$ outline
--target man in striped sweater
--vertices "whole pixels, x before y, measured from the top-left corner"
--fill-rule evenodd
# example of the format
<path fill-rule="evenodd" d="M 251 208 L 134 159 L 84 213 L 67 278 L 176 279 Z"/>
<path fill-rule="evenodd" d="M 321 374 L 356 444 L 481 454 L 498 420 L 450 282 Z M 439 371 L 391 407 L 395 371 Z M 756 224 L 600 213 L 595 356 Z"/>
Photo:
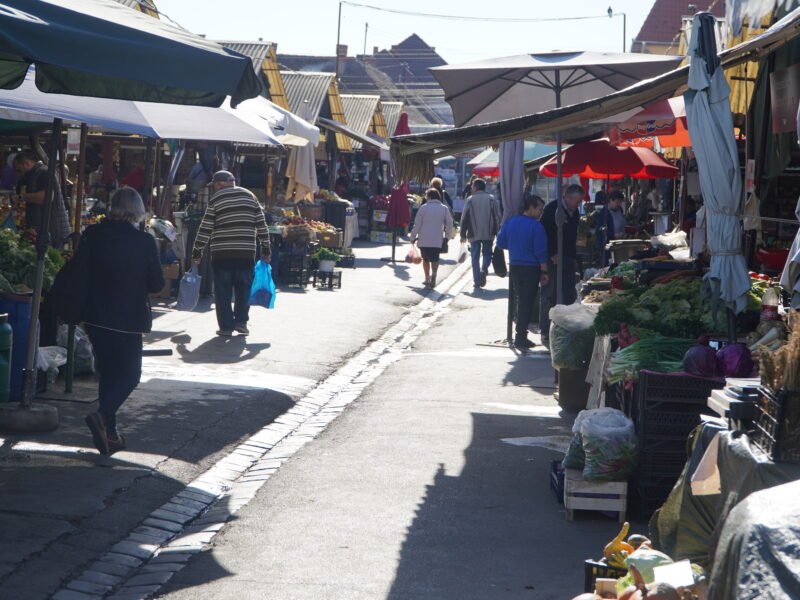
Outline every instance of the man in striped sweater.
<path fill-rule="evenodd" d="M 214 277 L 215 306 L 219 329 L 217 335 L 229 337 L 235 331 L 243 335 L 250 334 L 247 325 L 249 314 L 249 296 L 254 274 L 254 266 L 256 255 L 256 242 L 260 241 L 261 261 L 270 262 L 271 252 L 269 234 L 262 208 L 255 196 L 247 189 L 236 186 L 233 174 L 227 171 L 219 171 L 212 176 L 213 193 L 194 242 L 193 259 L 195 264 L 199 264 L 205 246 L 210 243 L 211 258 Z M 234 303 L 233 310 L 230 303 L 233 297 Z"/>

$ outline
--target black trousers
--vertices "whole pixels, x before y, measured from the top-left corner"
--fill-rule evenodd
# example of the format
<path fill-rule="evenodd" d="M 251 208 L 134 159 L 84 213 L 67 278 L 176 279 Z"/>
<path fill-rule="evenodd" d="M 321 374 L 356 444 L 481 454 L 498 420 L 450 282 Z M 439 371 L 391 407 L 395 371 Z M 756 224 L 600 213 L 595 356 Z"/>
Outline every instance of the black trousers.
<path fill-rule="evenodd" d="M 112 433 L 116 430 L 116 413 L 120 407 L 138 385 L 141 377 L 143 341 L 141 334 L 119 332 L 87 324 L 86 329 L 93 347 L 99 376 L 99 411 L 105 422 L 107 430 Z"/>
<path fill-rule="evenodd" d="M 254 278 L 254 266 L 245 269 L 239 268 L 229 268 L 213 266 L 214 280 L 215 308 L 219 329 L 225 331 L 231 331 L 237 326 L 246 326 L 249 319 L 249 299 L 251 288 Z M 231 304 L 232 300 L 234 304 L 232 309 Z"/>
<path fill-rule="evenodd" d="M 516 338 L 522 339 L 527 337 L 529 323 L 533 314 L 540 278 L 540 267 L 536 266 L 515 265 L 511 265 L 510 272 L 516 294 L 516 313 L 517 317 L 516 322 Z"/>

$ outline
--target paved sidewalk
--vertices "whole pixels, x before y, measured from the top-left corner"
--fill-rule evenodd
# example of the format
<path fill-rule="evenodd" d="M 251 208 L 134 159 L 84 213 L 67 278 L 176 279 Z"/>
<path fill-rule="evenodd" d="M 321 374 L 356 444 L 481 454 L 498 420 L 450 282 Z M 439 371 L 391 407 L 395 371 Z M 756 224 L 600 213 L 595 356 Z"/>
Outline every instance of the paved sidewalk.
<path fill-rule="evenodd" d="M 574 414 L 562 414 L 552 398 L 553 375 L 548 357 L 536 352 L 526 355 L 487 344 L 505 335 L 505 283 L 491 276 L 489 288 L 473 293 L 468 283 L 433 328 L 429 329 L 318 437 L 303 446 L 265 482 L 253 499 L 213 538 L 211 549 L 197 555 L 162 588 L 160 599 L 181 600 L 200 598 L 243 599 L 487 600 L 496 598 L 562 600 L 582 592 L 584 559 L 597 555 L 619 529 L 615 519 L 592 513 L 580 515 L 568 523 L 548 487 L 549 462 L 562 456 L 548 447 L 565 448 Z"/>
<path fill-rule="evenodd" d="M 362 243 L 356 270 L 345 269 L 342 290 L 282 290 L 275 311 L 253 308 L 250 337 L 216 338 L 216 324 L 210 302 L 206 302 L 194 313 L 181 313 L 160 306 L 148 346 L 173 348 L 174 356 L 145 359 L 143 382 L 121 411 L 120 420 L 131 448 L 110 458 L 100 457 L 93 448 L 82 420 L 92 408 L 97 385 L 91 381 L 80 382 L 73 401 L 52 402 L 59 408 L 61 423 L 57 432 L 24 436 L 0 433 L 0 598 L 18 600 L 46 598 L 89 563 L 120 541 L 149 514 L 226 455 L 235 444 L 286 412 L 296 401 L 382 332 L 422 299 L 421 269 L 406 264 L 387 265 L 379 259 L 388 254 L 388 247 Z M 452 259 L 442 269 L 450 271 L 455 265 Z"/>

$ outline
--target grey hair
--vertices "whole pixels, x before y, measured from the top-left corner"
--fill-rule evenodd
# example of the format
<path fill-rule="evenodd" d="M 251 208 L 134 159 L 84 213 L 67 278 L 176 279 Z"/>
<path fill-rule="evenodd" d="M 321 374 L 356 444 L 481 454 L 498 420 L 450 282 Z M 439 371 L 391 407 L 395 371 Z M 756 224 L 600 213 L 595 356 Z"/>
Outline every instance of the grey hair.
<path fill-rule="evenodd" d="M 128 222 L 135 225 L 143 221 L 146 215 L 145 208 L 140 194 L 133 187 L 124 186 L 115 191 L 111 198 L 108 215 L 110 219 L 115 220 Z"/>

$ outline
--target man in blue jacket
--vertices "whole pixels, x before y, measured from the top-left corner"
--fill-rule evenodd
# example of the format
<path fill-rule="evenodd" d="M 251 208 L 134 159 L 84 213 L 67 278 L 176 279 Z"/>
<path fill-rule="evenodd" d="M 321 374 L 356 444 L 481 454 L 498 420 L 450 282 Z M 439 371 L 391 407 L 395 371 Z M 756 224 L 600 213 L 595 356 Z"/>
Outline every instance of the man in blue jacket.
<path fill-rule="evenodd" d="M 539 221 L 544 207 L 543 199 L 535 195 L 526 195 L 523 199 L 522 215 L 511 218 L 503 226 L 497 238 L 497 247 L 509 250 L 510 273 L 516 293 L 517 303 L 516 333 L 514 343 L 517 348 L 525 349 L 533 347 L 534 343 L 528 339 L 528 329 L 538 286 L 548 284 L 548 271 L 547 238 L 544 228 Z"/>

